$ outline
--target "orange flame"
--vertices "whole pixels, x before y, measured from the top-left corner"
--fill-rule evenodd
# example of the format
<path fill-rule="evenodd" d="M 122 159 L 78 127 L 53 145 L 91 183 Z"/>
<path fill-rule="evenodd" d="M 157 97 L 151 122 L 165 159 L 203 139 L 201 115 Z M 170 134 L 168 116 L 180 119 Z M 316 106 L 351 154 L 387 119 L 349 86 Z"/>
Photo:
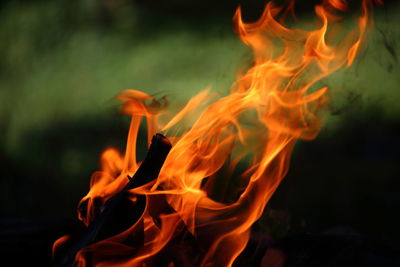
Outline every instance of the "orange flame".
<path fill-rule="evenodd" d="M 152 259 L 175 237 L 185 229 L 193 235 L 200 247 L 195 260 L 198 266 L 231 266 L 248 242 L 251 225 L 262 215 L 264 208 L 281 181 L 287 173 L 291 152 L 297 139 L 309 140 L 316 137 L 320 128 L 318 112 L 326 101 L 327 87 L 315 88 L 317 82 L 339 69 L 352 64 L 365 38 L 370 19 L 371 1 L 363 0 L 357 28 L 339 35 L 341 40 L 334 39 L 337 33 L 332 33 L 330 26 L 341 20 L 337 13 L 348 10 L 347 2 L 340 0 L 326 0 L 314 9 L 320 25 L 315 30 L 289 29 L 283 23 L 282 14 L 288 14 L 288 9 L 268 3 L 260 19 L 253 23 L 243 23 L 240 7 L 236 12 L 234 19 L 239 37 L 253 50 L 255 64 L 235 81 L 228 96 L 216 99 L 206 90 L 199 93 L 173 118 L 163 123 L 160 117 L 166 107 L 147 94 L 133 90 L 126 90 L 117 97 L 123 101 L 123 112 L 132 116 L 125 155 L 120 155 L 118 151 L 111 148 L 104 151 L 101 157 L 101 171 L 94 173 L 91 179 L 91 190 L 80 202 L 87 204 L 87 208 L 79 212 L 79 217 L 87 226 L 94 219 L 95 201 L 105 202 L 127 183 L 127 174 L 132 175 L 138 167 L 135 154 L 138 130 L 142 117 L 146 117 L 149 141 L 156 131 L 179 133 L 175 135 L 168 134 L 173 147 L 156 181 L 129 191 L 134 195 L 147 195 L 147 205 L 140 220 L 142 227 L 137 223 L 122 233 L 91 245 L 80 251 L 76 258 L 79 266 L 86 266 L 89 260 L 92 265 L 144 266 L 151 265 Z M 248 161 L 248 165 L 239 177 L 240 188 L 233 192 L 221 192 L 217 184 L 222 178 L 229 183 L 234 177 L 221 176 L 222 169 L 226 167 L 232 173 Z M 189 129 L 185 131 L 178 127 L 183 119 L 196 112 L 200 115 Z M 144 236 L 143 245 L 136 247 L 123 243 L 129 237 L 134 237 L 141 230 Z M 160 213 L 157 209 L 161 195 L 175 212 L 166 214 Z M 214 101 L 200 113 L 204 101 Z M 154 216 L 158 217 L 161 223 L 155 223 Z M 288 7 L 293 8 L 293 0 Z"/>

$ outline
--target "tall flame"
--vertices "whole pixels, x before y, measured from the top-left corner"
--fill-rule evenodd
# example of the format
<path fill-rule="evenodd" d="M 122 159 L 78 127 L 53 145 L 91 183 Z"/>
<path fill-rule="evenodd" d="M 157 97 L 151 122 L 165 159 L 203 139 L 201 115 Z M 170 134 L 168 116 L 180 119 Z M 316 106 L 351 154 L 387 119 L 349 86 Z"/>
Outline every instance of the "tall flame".
<path fill-rule="evenodd" d="M 269 2 L 259 20 L 253 23 L 243 23 L 240 7 L 236 12 L 234 18 L 236 29 L 242 41 L 252 49 L 254 56 L 254 64 L 234 82 L 228 95 L 217 100 L 208 90 L 204 90 L 190 100 L 183 109 L 169 120 L 162 122 L 160 115 L 165 113 L 165 106 L 147 94 L 133 90 L 123 91 L 118 97 L 123 103 L 123 112 L 132 116 L 125 156 L 114 149 L 108 149 L 101 155 L 101 170 L 92 175 L 90 192 L 81 200 L 89 206 L 79 212 L 79 218 L 88 226 L 93 219 L 95 201 L 100 200 L 104 203 L 127 183 L 126 176 L 134 173 L 138 167 L 135 155 L 138 130 L 142 117 L 146 118 L 149 139 L 158 131 L 166 133 L 174 145 L 156 181 L 131 190 L 132 195 L 146 195 L 147 204 L 140 221 L 122 233 L 91 245 L 81 250 L 75 258 L 81 267 L 89 263 L 95 265 L 141 266 L 152 263 L 153 258 L 174 238 L 184 230 L 191 233 L 199 247 L 194 261 L 200 266 L 231 266 L 248 242 L 251 226 L 262 215 L 264 208 L 288 170 L 290 156 L 297 139 L 309 140 L 316 137 L 320 128 L 318 112 L 326 101 L 327 87 L 316 88 L 316 83 L 336 70 L 351 66 L 365 38 L 370 19 L 370 10 L 373 2 L 363 0 L 357 27 L 346 32 L 335 32 L 329 27 L 341 21 L 340 14 L 349 9 L 344 0 L 324 0 L 320 5 L 314 6 L 318 22 L 316 30 L 291 29 L 285 26 L 283 16 L 292 11 L 294 0 L 285 8 Z M 234 177 L 239 177 L 238 186 L 235 191 L 225 192 L 217 184 L 223 182 L 230 183 Z M 143 231 L 144 243 L 138 246 L 130 246 L 124 241 L 135 236 L 139 231 Z M 200 114 L 188 130 L 182 130 L 181 124 L 184 119 L 196 113 Z M 175 212 L 163 213 L 156 210 L 162 197 Z M 244 164 L 248 165 L 241 174 L 228 176 L 221 174 L 242 170 Z M 206 102 L 212 103 L 204 108 Z"/>

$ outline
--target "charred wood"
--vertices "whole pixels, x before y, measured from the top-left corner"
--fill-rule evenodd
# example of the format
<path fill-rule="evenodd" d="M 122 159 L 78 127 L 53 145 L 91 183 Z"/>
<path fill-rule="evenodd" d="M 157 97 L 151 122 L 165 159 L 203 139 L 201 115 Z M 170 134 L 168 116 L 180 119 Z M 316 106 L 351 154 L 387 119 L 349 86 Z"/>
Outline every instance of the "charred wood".
<path fill-rule="evenodd" d="M 134 214 L 133 219 L 139 218 L 144 209 L 146 202 L 145 196 L 137 196 L 136 206 L 126 198 L 128 190 L 144 185 L 156 179 L 172 146 L 166 137 L 160 134 L 156 134 L 153 138 L 148 152 L 145 158 L 133 177 L 128 177 L 128 181 L 124 188 L 116 194 L 102 206 L 99 212 L 93 221 L 88 227 L 84 228 L 77 234 L 73 234 L 72 237 L 66 245 L 67 248 L 62 251 L 55 256 L 55 266 L 73 266 L 77 252 L 83 248 L 93 243 L 121 232 L 123 228 L 133 224 L 132 218 L 128 220 L 122 219 L 123 220 L 114 219 L 125 214 Z"/>

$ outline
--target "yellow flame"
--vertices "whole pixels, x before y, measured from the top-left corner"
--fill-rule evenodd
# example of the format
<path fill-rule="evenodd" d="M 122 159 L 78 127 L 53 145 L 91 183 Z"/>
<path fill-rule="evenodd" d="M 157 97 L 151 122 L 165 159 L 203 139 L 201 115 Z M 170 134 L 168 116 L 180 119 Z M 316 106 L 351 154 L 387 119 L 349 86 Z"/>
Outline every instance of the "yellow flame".
<path fill-rule="evenodd" d="M 358 26 L 354 30 L 340 34 L 341 40 L 329 40 L 328 33 L 331 24 L 341 20 L 337 13 L 349 10 L 346 2 L 341 0 L 325 0 L 314 8 L 319 23 L 315 30 L 290 29 L 283 24 L 283 16 L 293 10 L 294 0 L 287 8 L 276 6 L 273 2 L 269 2 L 259 20 L 253 23 L 246 23 L 242 20 L 241 9 L 237 9 L 234 18 L 236 29 L 242 41 L 252 49 L 254 56 L 254 65 L 239 77 L 233 84 L 229 95 L 216 100 L 206 107 L 190 128 L 177 136 L 169 136 L 173 143 L 173 147 L 156 181 L 131 190 L 132 194 L 147 195 L 147 206 L 139 221 L 123 233 L 91 245 L 80 251 L 76 258 L 80 267 L 88 263 L 87 253 L 91 253 L 90 264 L 97 265 L 139 266 L 150 265 L 152 258 L 162 249 L 184 228 L 190 232 L 201 246 L 195 263 L 202 266 L 230 266 L 247 244 L 251 226 L 262 215 L 264 208 L 288 170 L 290 155 L 297 139 L 314 139 L 320 130 L 318 112 L 326 101 L 327 87 L 313 88 L 316 82 L 337 70 L 352 64 L 365 38 L 370 19 L 371 1 L 363 0 Z M 123 112 L 132 116 L 125 155 L 121 155 L 113 148 L 108 149 L 101 155 L 101 170 L 92 175 L 90 192 L 81 200 L 88 203 L 87 211 L 79 213 L 79 218 L 88 225 L 94 216 L 94 199 L 99 198 L 105 202 L 126 184 L 126 176 L 135 172 L 138 167 L 135 155 L 138 129 L 142 117 L 146 117 L 149 140 L 156 131 L 169 132 L 191 113 L 196 113 L 206 100 L 212 99 L 208 90 L 203 91 L 189 101 L 186 106 L 171 119 L 164 123 L 159 122 L 159 116 L 165 107 L 148 94 L 133 90 L 124 90 L 117 98 L 123 101 Z M 217 179 L 231 179 L 217 174 L 225 164 L 232 170 L 245 159 L 251 158 L 250 163 L 240 177 L 241 191 L 227 193 L 232 195 L 229 203 L 215 200 L 211 197 L 218 189 L 215 185 Z M 141 230 L 144 235 L 144 243 L 137 247 L 126 245 L 123 241 L 128 237 L 134 237 Z M 175 212 L 167 214 L 158 213 L 157 207 L 161 197 Z M 161 224 L 155 224 L 154 216 L 159 217 Z M 115 261 L 115 255 L 122 257 Z"/>

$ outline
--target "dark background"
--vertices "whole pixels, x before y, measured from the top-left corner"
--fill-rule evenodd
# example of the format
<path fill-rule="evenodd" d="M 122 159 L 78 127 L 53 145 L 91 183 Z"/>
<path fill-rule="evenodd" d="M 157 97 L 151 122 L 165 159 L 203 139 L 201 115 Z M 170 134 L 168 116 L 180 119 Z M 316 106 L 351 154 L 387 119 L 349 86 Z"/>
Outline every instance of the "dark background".
<path fill-rule="evenodd" d="M 106 147 L 113 146 L 124 149 L 129 119 L 118 114 L 118 103 L 111 99 L 122 89 L 133 88 L 159 96 L 168 95 L 172 106 L 181 107 L 188 98 L 209 85 L 219 92 L 226 93 L 237 72 L 252 59 L 250 51 L 240 43 L 233 30 L 232 17 L 238 4 L 242 5 L 245 19 L 253 20 L 263 11 L 264 1 L 159 0 L 155 1 L 102 0 L 68 1 L 8 1 L 0 2 L 0 214 L 1 221 L 52 218 L 69 218 L 74 216 L 77 203 L 87 192 L 91 173 L 97 169 L 99 155 Z M 317 233 L 336 226 L 347 226 L 362 234 L 400 240 L 399 192 L 400 106 L 398 50 L 400 37 L 400 11 L 396 1 L 386 1 L 385 7 L 376 8 L 376 21 L 367 43 L 351 69 L 336 73 L 322 82 L 333 88 L 331 102 L 325 113 L 323 130 L 315 141 L 298 143 L 294 153 L 289 173 L 274 196 L 257 227 L 277 239 L 296 233 Z M 310 16 L 311 4 L 296 7 L 302 16 Z M 139 154 L 144 155 L 144 144 Z"/>

